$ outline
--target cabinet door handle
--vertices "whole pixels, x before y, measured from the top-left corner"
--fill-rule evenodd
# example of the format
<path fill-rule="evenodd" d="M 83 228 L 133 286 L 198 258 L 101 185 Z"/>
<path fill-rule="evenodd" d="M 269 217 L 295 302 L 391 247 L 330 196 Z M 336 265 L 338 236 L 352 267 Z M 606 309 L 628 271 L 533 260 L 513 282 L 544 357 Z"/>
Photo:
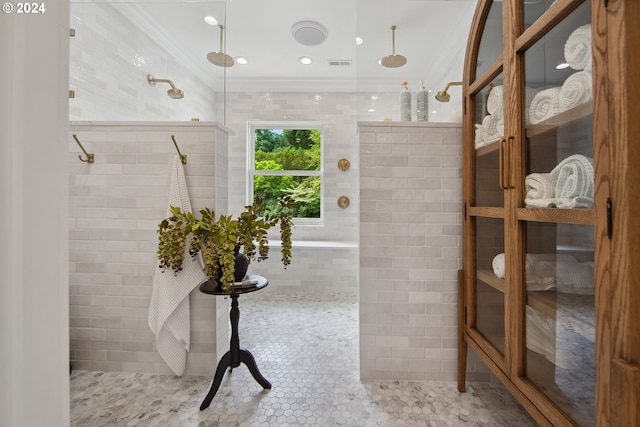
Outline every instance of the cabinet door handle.
<path fill-rule="evenodd" d="M 504 163 L 505 157 L 505 146 L 506 141 L 503 137 L 499 143 L 499 184 L 502 189 L 507 189 L 505 177 L 506 168 Z"/>
<path fill-rule="evenodd" d="M 512 145 L 516 137 L 510 136 L 506 145 L 507 170 L 506 174 L 507 178 L 507 184 L 506 182 L 507 187 L 512 189 L 515 188 L 515 183 L 513 179 L 513 175 L 511 166 L 512 162 Z"/>

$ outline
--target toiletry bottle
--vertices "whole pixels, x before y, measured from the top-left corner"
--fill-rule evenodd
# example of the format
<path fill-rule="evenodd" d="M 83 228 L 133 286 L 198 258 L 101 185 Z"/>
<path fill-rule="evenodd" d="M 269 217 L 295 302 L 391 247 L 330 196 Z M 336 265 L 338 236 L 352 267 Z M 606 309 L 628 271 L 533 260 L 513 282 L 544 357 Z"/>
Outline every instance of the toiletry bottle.
<path fill-rule="evenodd" d="M 400 120 L 410 122 L 411 120 L 411 94 L 407 87 L 408 83 L 406 81 L 402 83 L 403 88 L 400 93 Z"/>
<path fill-rule="evenodd" d="M 423 82 L 421 80 L 420 86 L 416 93 L 416 121 L 421 122 L 428 121 L 428 93 L 424 86 Z"/>

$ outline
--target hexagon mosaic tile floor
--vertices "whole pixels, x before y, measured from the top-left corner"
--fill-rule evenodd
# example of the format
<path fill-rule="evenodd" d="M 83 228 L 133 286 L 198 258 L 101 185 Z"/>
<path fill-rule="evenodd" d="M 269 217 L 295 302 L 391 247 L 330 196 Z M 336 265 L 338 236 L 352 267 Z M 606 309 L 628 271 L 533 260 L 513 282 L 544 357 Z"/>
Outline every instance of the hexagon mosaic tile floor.
<path fill-rule="evenodd" d="M 533 426 L 537 425 L 501 385 L 486 383 L 469 383 L 465 393 L 458 393 L 455 382 L 367 381 L 360 381 L 358 371 L 357 301 L 354 297 L 320 294 L 264 293 L 260 295 L 247 294 L 240 298 L 240 345 L 252 351 L 261 372 L 272 384 L 272 390 L 263 390 L 243 365 L 225 374 L 222 384 L 210 407 L 200 412 L 199 407 L 211 385 L 211 378 L 134 373 L 74 371 L 71 376 L 71 425 L 82 427 L 105 426 L 188 426 L 201 427 L 252 426 L 390 426 Z M 266 327 L 270 334 L 252 332 L 265 327 L 256 328 L 257 322 Z"/>

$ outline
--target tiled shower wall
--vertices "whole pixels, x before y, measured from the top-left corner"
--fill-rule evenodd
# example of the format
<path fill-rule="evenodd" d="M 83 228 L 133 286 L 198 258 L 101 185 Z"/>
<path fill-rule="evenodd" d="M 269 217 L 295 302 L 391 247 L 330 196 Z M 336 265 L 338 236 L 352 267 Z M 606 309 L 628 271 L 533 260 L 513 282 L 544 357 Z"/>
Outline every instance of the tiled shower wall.
<path fill-rule="evenodd" d="M 462 233 L 461 172 L 462 135 L 460 125 L 441 123 L 416 124 L 361 122 L 359 126 L 360 158 L 360 370 L 362 379 L 456 380 L 457 373 L 457 272 L 462 266 Z M 468 369 L 468 380 L 488 380 L 488 370 L 471 354 Z"/>
<path fill-rule="evenodd" d="M 166 122 L 147 124 L 72 124 L 71 129 L 86 149 L 96 156 L 93 164 L 83 163 L 77 158 L 81 151 L 69 134 L 70 190 L 69 234 L 70 264 L 70 342 L 72 366 L 76 369 L 171 373 L 155 349 L 155 338 L 148 326 L 147 318 L 152 288 L 153 275 L 156 268 L 157 224 L 166 216 L 169 194 L 170 174 L 176 151 L 170 137 L 174 135 L 182 153 L 187 155 L 187 163 L 184 168 L 192 209 L 196 211 L 206 206 L 223 214 L 227 209 L 227 132 L 223 128 L 203 123 L 177 123 Z M 216 347 L 226 350 L 228 343 L 228 311 L 225 299 L 203 294 L 196 289 L 190 294 L 191 314 L 191 350 L 188 355 L 186 374 L 213 375 L 217 359 Z"/>
<path fill-rule="evenodd" d="M 137 9 L 151 6 L 140 4 L 112 4 L 105 2 L 71 2 L 71 26 L 75 31 L 75 36 L 70 38 L 70 89 L 75 90 L 75 97 L 69 101 L 70 120 L 95 121 L 187 121 L 197 117 L 203 121 L 223 121 L 223 98 L 219 95 L 223 89 L 223 73 L 215 67 L 209 67 L 209 75 L 218 74 L 219 89 L 212 90 L 210 82 L 204 82 L 185 61 L 168 52 L 160 42 L 139 29 L 126 14 L 121 13 L 118 8 L 125 7 Z M 167 97 L 168 84 L 162 82 L 150 87 L 147 81 L 147 74 L 153 74 L 156 78 L 172 80 L 176 87 L 184 91 L 184 98 L 178 100 Z M 184 3 L 183 8 L 191 7 L 188 3 Z"/>
<path fill-rule="evenodd" d="M 250 269 L 252 273 L 264 275 L 270 279 L 269 289 L 331 291 L 356 293 L 358 286 L 358 252 L 357 248 L 358 232 L 358 158 L 357 127 L 358 105 L 364 104 L 364 96 L 353 93 L 296 93 L 266 92 L 244 93 L 231 92 L 227 94 L 227 125 L 234 131 L 229 147 L 230 191 L 229 198 L 230 212 L 237 212 L 248 202 L 246 198 L 247 184 L 246 166 L 247 162 L 247 122 L 256 121 L 313 121 L 326 123 L 323 144 L 324 175 L 323 179 L 324 224 L 320 226 L 296 226 L 293 231 L 294 247 L 291 266 L 284 270 L 281 264 L 279 255 L 273 254 L 267 262 L 251 264 Z M 337 207 L 337 199 L 343 195 L 349 197 L 352 203 L 346 210 Z M 341 158 L 347 158 L 352 165 L 348 171 L 341 172 L 336 165 Z M 280 247 L 273 247 L 271 251 L 278 251 Z"/>

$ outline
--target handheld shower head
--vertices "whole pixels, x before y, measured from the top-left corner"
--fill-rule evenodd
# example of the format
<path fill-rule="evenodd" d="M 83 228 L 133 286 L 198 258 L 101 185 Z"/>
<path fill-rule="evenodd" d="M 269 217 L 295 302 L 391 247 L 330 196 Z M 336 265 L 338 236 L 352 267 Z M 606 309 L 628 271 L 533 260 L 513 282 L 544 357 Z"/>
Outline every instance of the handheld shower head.
<path fill-rule="evenodd" d="M 450 101 L 450 96 L 447 91 L 448 90 L 450 86 L 457 85 L 461 85 L 464 83 L 462 82 L 449 82 L 443 91 L 438 91 L 435 97 L 435 99 L 441 102 L 445 102 L 445 103 Z"/>
<path fill-rule="evenodd" d="M 172 81 L 167 79 L 156 79 L 153 75 L 149 74 L 147 77 L 148 85 L 155 86 L 157 82 L 168 83 L 172 87 L 167 92 L 168 96 L 173 99 L 180 99 L 184 97 L 184 94 L 182 90 L 176 88 Z"/>

